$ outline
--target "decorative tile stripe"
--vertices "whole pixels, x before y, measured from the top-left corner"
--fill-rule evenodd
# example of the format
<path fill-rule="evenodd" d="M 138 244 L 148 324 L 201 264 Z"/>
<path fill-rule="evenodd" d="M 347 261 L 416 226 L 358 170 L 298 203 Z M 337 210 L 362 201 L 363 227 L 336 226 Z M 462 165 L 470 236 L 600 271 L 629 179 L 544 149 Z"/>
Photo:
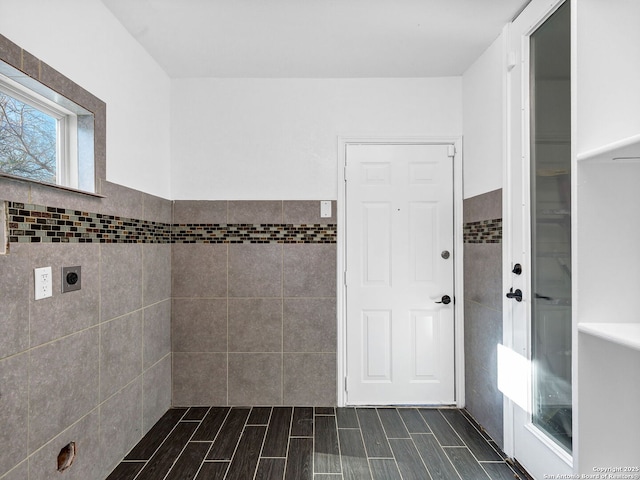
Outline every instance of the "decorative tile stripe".
<path fill-rule="evenodd" d="M 327 225 L 317 224 L 179 224 L 173 225 L 172 243 L 215 243 L 219 244 L 256 243 L 336 243 L 336 225 L 332 224 Z"/>
<path fill-rule="evenodd" d="M 492 220 L 487 220 L 472 222 L 468 222 L 464 224 L 463 235 L 464 243 L 481 244 L 502 243 L 502 219 L 490 219 Z"/>
<path fill-rule="evenodd" d="M 11 243 L 201 243 L 235 244 L 258 243 L 336 243 L 336 225 L 302 224 L 173 224 L 155 222 L 46 206 L 13 202 L 8 202 L 9 239 Z"/>
<path fill-rule="evenodd" d="M 13 243 L 129 243 L 171 243 L 171 224 L 161 223 L 61 208 L 13 202 L 8 202 L 9 232 L 9 240 Z"/>

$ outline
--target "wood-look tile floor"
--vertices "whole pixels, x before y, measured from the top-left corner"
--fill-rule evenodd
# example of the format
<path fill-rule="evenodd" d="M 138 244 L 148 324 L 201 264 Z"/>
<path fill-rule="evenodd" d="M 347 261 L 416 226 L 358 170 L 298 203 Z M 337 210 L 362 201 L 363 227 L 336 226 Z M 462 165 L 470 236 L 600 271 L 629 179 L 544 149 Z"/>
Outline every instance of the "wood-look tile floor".
<path fill-rule="evenodd" d="M 432 479 L 453 480 L 503 480 L 527 477 L 522 472 L 512 469 L 494 442 L 481 432 L 464 411 L 452 409 L 397 408 L 270 407 L 194 407 L 170 409 L 134 448 L 109 476 L 107 480 L 424 480 Z"/>

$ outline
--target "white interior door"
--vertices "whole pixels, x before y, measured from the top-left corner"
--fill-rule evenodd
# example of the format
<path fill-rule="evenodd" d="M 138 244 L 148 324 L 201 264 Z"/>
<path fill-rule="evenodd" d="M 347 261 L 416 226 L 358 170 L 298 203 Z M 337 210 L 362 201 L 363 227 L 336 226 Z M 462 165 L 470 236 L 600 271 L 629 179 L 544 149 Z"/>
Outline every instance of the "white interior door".
<path fill-rule="evenodd" d="M 522 295 L 519 300 L 515 294 L 505 299 L 504 349 L 499 353 L 499 384 L 508 399 L 505 403 L 505 452 L 520 462 L 535 479 L 572 473 L 571 438 L 571 255 L 570 147 L 571 133 L 570 110 L 570 5 L 560 0 L 533 0 L 509 28 L 509 55 L 514 60 L 508 75 L 508 157 L 506 190 L 504 287 Z M 515 264 L 521 264 L 521 273 L 513 273 Z"/>
<path fill-rule="evenodd" d="M 454 371 L 453 152 L 453 145 L 399 144 L 348 144 L 346 154 L 346 289 L 347 404 L 454 404 Z"/>

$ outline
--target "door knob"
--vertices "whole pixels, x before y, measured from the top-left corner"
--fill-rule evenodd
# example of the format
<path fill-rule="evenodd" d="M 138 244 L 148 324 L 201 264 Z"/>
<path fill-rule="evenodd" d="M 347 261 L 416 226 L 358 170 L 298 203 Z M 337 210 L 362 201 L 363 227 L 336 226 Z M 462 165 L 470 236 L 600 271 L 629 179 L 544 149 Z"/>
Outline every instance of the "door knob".
<path fill-rule="evenodd" d="M 451 303 L 451 297 L 447 295 L 443 295 L 441 299 L 441 301 L 436 301 L 435 303 L 448 305 L 447 304 Z"/>
<path fill-rule="evenodd" d="M 522 291 L 520 289 L 516 289 L 514 293 L 513 288 L 510 288 L 510 290 L 506 295 L 507 298 L 514 299 L 518 302 L 521 302 L 523 297 L 522 295 Z"/>

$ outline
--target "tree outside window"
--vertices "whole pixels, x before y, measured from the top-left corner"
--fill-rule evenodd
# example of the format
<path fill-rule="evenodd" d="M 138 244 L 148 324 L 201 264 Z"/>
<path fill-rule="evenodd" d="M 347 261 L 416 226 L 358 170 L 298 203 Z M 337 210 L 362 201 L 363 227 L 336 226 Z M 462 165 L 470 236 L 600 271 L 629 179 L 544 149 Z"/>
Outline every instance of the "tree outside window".
<path fill-rule="evenodd" d="M 27 104 L 0 91 L 0 172 L 47 183 L 56 183 L 57 141 L 58 120 L 32 106 Z"/>

